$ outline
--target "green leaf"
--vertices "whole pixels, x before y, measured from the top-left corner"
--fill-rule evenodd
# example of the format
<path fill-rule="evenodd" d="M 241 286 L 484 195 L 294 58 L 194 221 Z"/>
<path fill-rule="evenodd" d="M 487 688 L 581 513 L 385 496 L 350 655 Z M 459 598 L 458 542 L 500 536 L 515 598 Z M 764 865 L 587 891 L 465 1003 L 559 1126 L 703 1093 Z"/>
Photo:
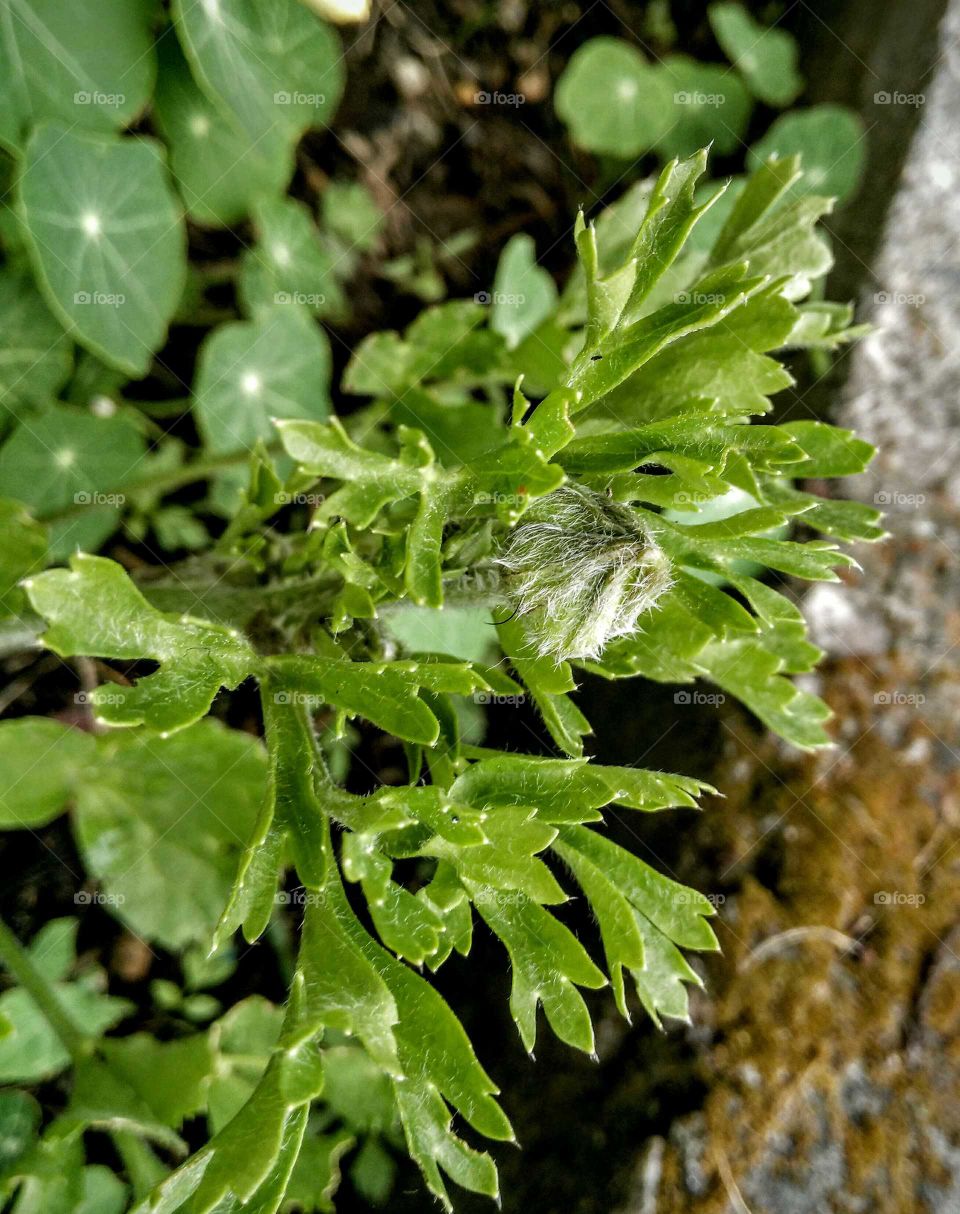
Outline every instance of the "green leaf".
<path fill-rule="evenodd" d="M 34 829 L 44 826 L 63 812 L 70 795 L 94 759 L 95 743 L 90 735 L 48 719 L 28 717 L 0 723 L 0 826 L 4 829 Z"/>
<path fill-rule="evenodd" d="M 245 309 L 252 313 L 275 304 L 306 308 L 316 315 L 328 315 L 342 311 L 344 299 L 335 275 L 338 264 L 330 251 L 322 244 L 315 220 L 305 205 L 294 199 L 262 199 L 253 207 L 252 217 L 258 240 L 255 246 L 244 253 L 238 287 Z"/>
<path fill-rule="evenodd" d="M 772 27 L 765 27 L 756 21 L 740 3 L 713 3 L 708 8 L 708 16 L 715 35 L 723 51 L 740 72 L 757 98 L 772 106 L 783 107 L 790 105 L 804 87 L 804 81 L 797 71 L 797 47 L 795 39 L 787 31 Z"/>
<path fill-rule="evenodd" d="M 512 620 L 498 626 L 497 631 L 505 653 L 509 658 L 519 678 L 531 695 L 555 744 L 566 754 L 575 758 L 583 754 L 583 736 L 593 731 L 589 723 L 568 695 L 575 687 L 569 664 L 565 662 L 557 664 L 552 658 L 536 656 L 518 620 Z"/>
<path fill-rule="evenodd" d="M 18 153 L 29 130 L 45 119 L 59 119 L 71 126 L 109 132 L 129 125 L 149 99 L 156 70 L 151 33 L 152 6 L 144 0 L 104 0 L 80 19 L 73 9 L 54 0 L 9 0 L 0 23 L 0 143 Z"/>
<path fill-rule="evenodd" d="M 396 664 L 407 669 L 398 669 L 389 663 L 351 662 L 346 656 L 330 657 L 320 655 L 309 657 L 278 657 L 269 661 L 279 696 L 295 702 L 298 697 L 312 697 L 317 704 L 328 704 L 349 714 L 363 717 L 396 736 L 411 742 L 432 745 L 437 739 L 439 727 L 433 714 L 417 694 L 417 668 L 415 663 Z"/>
<path fill-rule="evenodd" d="M 604 36 L 591 39 L 579 47 L 570 58 L 556 85 L 555 104 L 557 114 L 568 127 L 573 141 L 590 151 L 626 159 L 638 156 L 664 139 L 672 121 L 672 93 L 670 85 L 661 72 L 647 62 L 635 48 L 624 41 Z"/>
<path fill-rule="evenodd" d="M 793 193 L 813 193 L 834 196 L 842 202 L 854 195 L 861 181 L 866 159 L 866 129 L 857 112 L 845 107 L 825 104 L 791 112 L 778 118 L 748 153 L 748 168 L 757 168 L 773 155 L 781 157 L 800 156 L 804 174 L 792 189 Z"/>
<path fill-rule="evenodd" d="M 330 27 L 318 21 L 294 0 L 223 0 L 199 5 L 177 0 L 173 10 L 177 33 L 200 86 L 249 145 L 261 147 L 274 143 L 290 146 L 309 127 L 325 125 L 333 115 L 343 90 L 344 70 L 339 39 Z"/>
<path fill-rule="evenodd" d="M 328 341 L 301 307 L 277 304 L 260 312 L 255 320 L 221 325 L 207 337 L 200 351 L 195 387 L 195 410 L 204 441 L 213 452 L 225 453 L 252 449 L 257 439 L 270 440 L 274 435 L 273 418 L 324 418 L 329 412 L 330 355 Z"/>
<path fill-rule="evenodd" d="M 120 489 L 141 473 L 146 445 L 143 436 L 127 416 L 98 417 L 70 406 L 50 405 L 38 416 L 23 420 L 0 450 L 0 480 L 7 494 L 22 501 L 39 517 L 65 515 L 50 522 L 50 558 L 63 559 L 78 547 L 98 547 L 115 529 L 125 498 Z"/>
<path fill-rule="evenodd" d="M 399 1017 L 396 1001 L 377 966 L 372 961 L 364 941 L 365 934 L 347 903 L 337 877 L 332 874 L 321 897 L 308 903 L 304 924 L 304 940 L 300 961 L 304 978 L 307 1016 L 313 1024 L 353 1034 L 362 1043 L 372 1059 L 388 1074 L 400 1074 L 395 1033 Z"/>
<path fill-rule="evenodd" d="M 508 349 L 513 349 L 551 314 L 556 304 L 557 292 L 552 276 L 537 263 L 535 243 L 529 235 L 517 234 L 508 241 L 500 256 L 494 279 L 490 327 L 505 338 Z"/>
<path fill-rule="evenodd" d="M 0 408 L 14 416 L 55 396 L 68 376 L 71 366 L 71 344 L 60 323 L 50 312 L 26 270 L 10 267 L 0 273 Z"/>
<path fill-rule="evenodd" d="M 75 962 L 76 920 L 53 920 L 34 939 L 28 951 L 32 961 L 51 985 L 51 992 L 72 1022 L 83 1026 L 85 1032 L 94 1036 L 101 1035 L 124 1019 L 133 1008 L 128 1001 L 103 994 L 104 975 L 98 968 L 88 966 L 77 981 L 65 981 Z M 0 1018 L 9 1024 L 11 1030 L 0 1038 L 0 1083 L 36 1083 L 55 1077 L 69 1065 L 70 1058 L 64 1046 L 34 1001 L 23 987 L 16 986 L 0 994 Z"/>
<path fill-rule="evenodd" d="M 168 35 L 158 42 L 160 69 L 154 106 L 156 121 L 170 148 L 171 167 L 188 212 L 194 222 L 216 226 L 231 226 L 247 215 L 256 199 L 282 194 L 294 170 L 292 148 L 283 140 L 252 141 L 227 120 L 196 84 L 174 38 Z"/>
<path fill-rule="evenodd" d="M 739 150 L 752 111 L 752 99 L 740 80 L 727 69 L 717 65 L 700 62 L 685 55 L 673 54 L 660 61 L 660 70 L 672 90 L 673 118 L 670 128 L 658 143 L 658 151 L 664 159 L 674 156 L 688 156 L 710 144 L 718 155 L 728 155 Z"/>
<path fill-rule="evenodd" d="M 26 1092 L 13 1089 L 0 1091 L 0 1179 L 9 1172 L 36 1141 L 41 1119 L 41 1108 L 35 1099 Z"/>
<path fill-rule="evenodd" d="M 713 950 L 719 946 L 707 919 L 716 913 L 708 898 L 664 876 L 611 841 L 583 826 L 562 827 L 558 852 L 572 868 L 601 921 L 601 930 L 621 1010 L 626 1012 L 621 967 L 626 964 L 634 978 L 642 1003 L 659 1028 L 661 1014 L 685 1020 L 688 1014 L 684 981 L 700 985 L 700 979 L 685 961 L 677 946 L 699 950 Z M 632 924 L 626 911 L 632 906 Z"/>
<path fill-rule="evenodd" d="M 0 498 L 0 599 L 0 618 L 20 615 L 26 604 L 25 595 L 19 585 L 22 579 L 44 567 L 47 555 L 47 533 L 45 527 L 35 521 L 20 503 L 6 498 Z"/>
<path fill-rule="evenodd" d="M 185 232 L 178 204 L 169 186 L 158 144 L 145 139 L 118 139 L 78 133 L 47 123 L 36 130 L 26 146 L 19 196 L 39 284 L 53 312 L 77 341 L 111 365 L 137 378 L 148 370 L 153 354 L 162 344 L 185 284 Z"/>
<path fill-rule="evenodd" d="M 525 1048 L 531 1053 L 535 1044 L 537 1006 L 542 1003 L 550 1026 L 561 1040 L 590 1054 L 594 1049 L 594 1035 L 589 1012 L 576 986 L 598 989 L 606 984 L 606 979 L 593 963 L 575 936 L 547 911 L 518 892 L 506 897 L 482 886 L 472 888 L 476 908 L 509 951 L 513 972 L 513 983 L 510 1002 L 511 1010 Z"/>
<path fill-rule="evenodd" d="M 228 896 L 239 856 L 250 834 L 264 791 L 266 769 L 262 748 L 255 738 L 206 719 L 166 740 L 141 733 L 108 735 L 98 740 L 97 762 L 88 767 L 86 778 L 75 787 L 74 831 L 88 872 L 100 881 L 110 909 L 140 936 L 175 951 L 194 941 L 207 946 Z M 171 872 L 179 874 L 175 886 L 170 885 Z"/>
<path fill-rule="evenodd" d="M 93 693 L 92 701 L 99 720 L 116 725 L 148 724 L 155 729 L 168 732 L 187 727 L 206 713 L 220 686 L 236 687 L 254 668 L 256 656 L 233 629 L 186 617 L 167 617 L 150 606 L 120 566 L 103 558 L 79 554 L 71 560 L 71 569 L 54 569 L 38 575 L 25 584 L 32 606 L 50 624 L 43 643 L 62 656 L 82 655 L 131 660 L 149 658 L 162 664 L 160 670 L 129 687 L 108 683 Z"/>

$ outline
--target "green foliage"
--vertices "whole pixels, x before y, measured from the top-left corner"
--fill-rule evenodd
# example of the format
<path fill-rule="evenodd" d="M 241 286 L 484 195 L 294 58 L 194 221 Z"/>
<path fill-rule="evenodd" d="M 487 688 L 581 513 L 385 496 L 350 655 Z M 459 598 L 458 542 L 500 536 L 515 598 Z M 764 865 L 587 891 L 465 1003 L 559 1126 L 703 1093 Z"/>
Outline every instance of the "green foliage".
<path fill-rule="evenodd" d="M 621 40 L 597 38 L 577 50 L 557 87 L 556 106 L 577 145 L 618 161 L 652 150 L 667 166 L 574 230 L 578 265 L 561 291 L 524 232 L 505 243 L 487 292 L 427 308 L 401 332 L 373 332 L 354 348 L 338 385 L 322 320 L 345 315 L 350 273 L 376 245 L 381 213 L 358 183 L 330 181 L 317 209 L 287 195 L 300 136 L 331 121 L 344 81 L 338 37 L 298 0 L 106 4 L 87 22 L 68 21 L 56 3 L 15 0 L 0 27 L 0 133 L 17 213 L 3 223 L 0 275 L 0 634 L 6 651 L 79 670 L 84 686 L 54 719 L 28 716 L 0 723 L 0 829 L 70 837 L 82 864 L 74 904 L 173 956 L 148 989 L 165 1034 L 151 1037 L 130 1002 L 106 991 L 106 975 L 77 918 L 54 918 L 25 946 L 0 922 L 0 956 L 12 979 L 0 997 L 0 1081 L 63 1084 L 64 1099 L 46 1123 L 29 1091 L 0 1093 L 0 1198 L 20 1213 L 328 1210 L 342 1167 L 371 1202 L 388 1197 L 395 1150 L 406 1150 L 447 1209 L 447 1181 L 496 1197 L 497 1167 L 478 1142 L 514 1140 L 495 1085 L 432 976 L 454 953 L 468 958 L 478 920 L 502 942 L 519 1038 L 531 1052 L 543 1027 L 590 1055 L 595 1035 L 584 993 L 609 986 L 624 1017 L 641 1007 L 656 1026 L 689 1018 L 688 988 L 703 983 L 694 954 L 716 949 L 712 903 L 622 848 L 606 825 L 608 806 L 628 815 L 692 809 L 712 788 L 691 777 L 592 762 L 576 688 L 585 676 L 714 683 L 792 744 L 826 745 L 826 706 L 794 681 L 818 660 L 786 579 L 832 580 L 852 561 L 834 543 L 882 536 L 870 507 L 812 491 L 866 467 L 870 445 L 816 420 L 762 421 L 791 379 L 784 352 L 834 349 L 857 334 L 848 309 L 814 295 L 832 257 L 816 222 L 857 183 L 859 133 L 843 114 L 814 109 L 780 119 L 751 153 L 751 175 L 719 187 L 704 181 L 707 142 L 736 151 L 757 101 L 783 105 L 799 91 L 790 38 L 730 3 L 711 7 L 715 35 L 737 72 L 672 53 L 654 64 Z M 258 995 L 221 1005 L 247 954 L 237 935 L 273 957 L 290 990 L 283 1007 Z M 495 702 L 539 720 L 527 754 L 484 747 L 484 706 Z M 352 768 L 352 747 L 371 738 L 396 749 L 395 782 L 374 784 Z M 244 248 L 221 264 L 185 244 L 189 229 L 234 227 Z M 166 361 L 169 326 L 183 326 L 198 357 L 189 383 Z M 90 1132 L 110 1135 L 120 1175 L 86 1158 Z M 523 589 L 504 558 L 518 535 L 528 556 Z M 437 296 L 436 268 L 392 269 Z M 562 909 L 575 896 L 590 912 L 581 922 Z M 821 177 L 804 186 L 798 152 Z M 210 1137 L 190 1155 L 199 1118 Z M 583 505 L 576 528 L 561 503 Z"/>

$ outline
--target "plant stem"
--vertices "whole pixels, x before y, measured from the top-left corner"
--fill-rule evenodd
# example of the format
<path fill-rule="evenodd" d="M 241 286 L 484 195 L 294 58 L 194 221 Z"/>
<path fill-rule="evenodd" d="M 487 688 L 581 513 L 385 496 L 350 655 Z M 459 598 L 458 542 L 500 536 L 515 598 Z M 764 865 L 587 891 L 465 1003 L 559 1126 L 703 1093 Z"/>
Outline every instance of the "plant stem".
<path fill-rule="evenodd" d="M 52 986 L 43 975 L 23 946 L 5 922 L 0 918 L 0 961 L 32 999 L 76 1065 L 92 1052 L 94 1041 L 79 1029 L 64 1010 Z"/>

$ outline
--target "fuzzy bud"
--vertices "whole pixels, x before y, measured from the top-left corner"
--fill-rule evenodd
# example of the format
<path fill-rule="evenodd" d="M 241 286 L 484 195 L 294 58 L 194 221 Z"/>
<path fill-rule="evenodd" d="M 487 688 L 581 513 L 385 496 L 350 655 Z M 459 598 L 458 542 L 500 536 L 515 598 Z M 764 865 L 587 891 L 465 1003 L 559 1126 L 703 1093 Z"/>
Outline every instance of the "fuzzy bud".
<path fill-rule="evenodd" d="M 567 485 L 535 502 L 506 541 L 497 562 L 505 572 L 504 584 L 539 654 L 557 659 L 598 657 L 609 641 L 635 632 L 640 615 L 653 607 L 672 584 L 671 566 L 642 517 L 629 507 L 583 487 Z"/>

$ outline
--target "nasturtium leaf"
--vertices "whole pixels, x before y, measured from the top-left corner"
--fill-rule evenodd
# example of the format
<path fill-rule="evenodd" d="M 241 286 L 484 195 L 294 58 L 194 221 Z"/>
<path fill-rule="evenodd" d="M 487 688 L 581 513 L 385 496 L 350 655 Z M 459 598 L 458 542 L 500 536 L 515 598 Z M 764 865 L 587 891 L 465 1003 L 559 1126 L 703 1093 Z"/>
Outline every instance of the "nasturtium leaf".
<path fill-rule="evenodd" d="M 196 84 L 173 36 L 167 36 L 158 43 L 160 66 L 154 108 L 157 124 L 169 145 L 171 168 L 191 219 L 204 225 L 227 226 L 241 221 L 257 198 L 280 195 L 294 172 L 292 148 L 283 140 L 269 139 L 253 142 L 224 117 L 220 110 Z"/>
<path fill-rule="evenodd" d="M 675 54 L 666 57 L 660 64 L 660 69 L 672 89 L 673 119 L 669 129 L 658 143 L 659 150 L 666 157 L 691 155 L 698 149 L 712 143 L 716 154 L 727 155 L 738 150 L 751 114 L 752 102 L 749 94 L 738 77 L 720 65 L 699 62 L 685 55 Z"/>
<path fill-rule="evenodd" d="M 256 203 L 251 211 L 258 242 L 244 253 L 238 285 L 241 300 L 247 312 L 255 316 L 259 309 L 278 304 L 305 308 L 316 315 L 326 315 L 342 311 L 343 293 L 334 275 L 339 263 L 321 241 L 316 222 L 305 205 L 293 199 L 267 198 Z M 341 264 L 340 273 L 347 268 Z"/>
<path fill-rule="evenodd" d="M 537 263 L 535 244 L 531 236 L 521 233 L 512 237 L 502 251 L 497 267 L 493 283 L 491 328 L 505 338 L 508 349 L 513 349 L 548 317 L 556 304 L 557 290 L 551 275 Z"/>
<path fill-rule="evenodd" d="M 55 396 L 69 374 L 71 363 L 71 342 L 59 321 L 54 318 L 25 269 L 5 268 L 0 274 L 0 412 L 15 415 Z"/>
<path fill-rule="evenodd" d="M 73 7 L 56 0 L 7 0 L 0 21 L 0 144 L 18 153 L 30 129 L 45 119 L 57 119 L 71 126 L 107 132 L 127 126 L 148 101 L 156 70 L 151 31 L 153 9 L 148 0 L 101 0 L 81 17 Z"/>
<path fill-rule="evenodd" d="M 275 435 L 272 418 L 324 418 L 329 412 L 330 353 L 328 340 L 301 307 L 279 303 L 259 312 L 255 319 L 222 325 L 206 338 L 200 352 L 195 387 L 195 410 L 204 441 L 213 452 L 223 453 L 252 449 L 259 438 L 269 440 Z"/>
<path fill-rule="evenodd" d="M 72 559 L 70 569 L 51 569 L 29 580 L 26 586 L 32 606 L 49 624 L 43 643 L 62 656 L 84 655 L 120 659 L 149 658 L 162 664 L 160 670 L 130 686 L 109 683 L 94 691 L 91 702 L 98 717 L 106 723 L 118 725 L 147 724 L 157 730 L 169 732 L 191 724 L 205 714 L 221 685 L 235 687 L 256 668 L 256 655 L 234 629 L 185 616 L 169 617 L 152 608 L 119 564 L 106 559 L 79 554 Z M 202 599 L 198 598 L 197 609 L 204 610 Z"/>
<path fill-rule="evenodd" d="M 769 105 L 783 107 L 792 103 L 803 88 L 805 83 L 797 70 L 797 44 L 792 35 L 785 30 L 774 27 L 767 27 L 757 22 L 742 4 L 735 2 L 712 3 L 708 8 L 708 16 L 715 35 L 723 51 L 740 72 L 756 97 Z"/>
<path fill-rule="evenodd" d="M 668 80 L 631 45 L 619 39 L 603 36 L 589 40 L 574 52 L 557 83 L 555 97 L 556 112 L 568 127 L 573 141 L 588 150 L 625 159 L 635 157 L 654 146 L 665 137 L 673 120 L 672 90 Z"/>
<path fill-rule="evenodd" d="M 810 193 L 834 196 L 842 202 L 852 197 L 860 184 L 866 159 L 866 129 L 857 112 L 845 107 L 825 104 L 791 112 L 778 118 L 750 150 L 747 160 L 748 168 L 757 168 L 772 155 L 783 157 L 800 155 L 803 175 L 792 188 L 793 195 Z"/>
<path fill-rule="evenodd" d="M 125 500 L 120 488 L 137 477 L 142 468 L 146 445 L 142 434 L 130 419 L 124 416 L 98 417 L 68 405 L 48 405 L 40 414 L 23 419 L 0 450 L 0 481 L 6 494 L 25 503 L 38 518 L 50 517 L 50 556 L 61 560 L 77 548 L 96 547 L 113 531 Z"/>
<path fill-rule="evenodd" d="M 33 132 L 25 151 L 20 196 L 33 261 L 43 293 L 55 314 L 77 341 L 110 364 L 136 378 L 147 372 L 154 352 L 165 342 L 168 326 L 179 301 L 186 279 L 185 232 L 179 205 L 168 182 L 161 153 L 155 141 L 83 134 L 47 123 Z"/>
<path fill-rule="evenodd" d="M 296 0 L 205 0 L 200 4 L 179 0 L 173 6 L 177 33 L 199 84 L 249 145 L 260 146 L 269 142 L 293 144 L 308 127 L 325 125 L 333 115 L 343 90 L 344 70 L 339 39 L 333 30 L 305 10 Z"/>

